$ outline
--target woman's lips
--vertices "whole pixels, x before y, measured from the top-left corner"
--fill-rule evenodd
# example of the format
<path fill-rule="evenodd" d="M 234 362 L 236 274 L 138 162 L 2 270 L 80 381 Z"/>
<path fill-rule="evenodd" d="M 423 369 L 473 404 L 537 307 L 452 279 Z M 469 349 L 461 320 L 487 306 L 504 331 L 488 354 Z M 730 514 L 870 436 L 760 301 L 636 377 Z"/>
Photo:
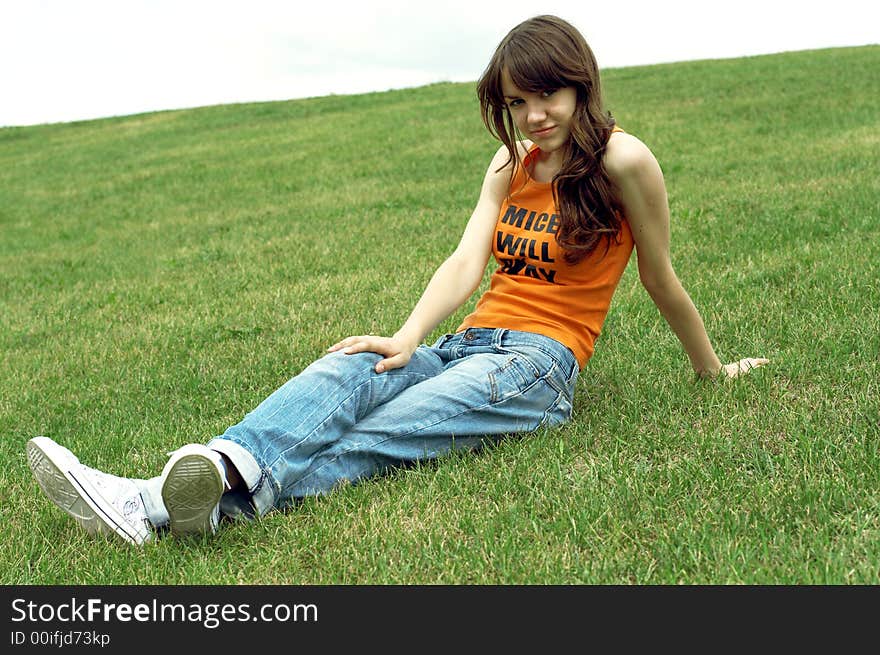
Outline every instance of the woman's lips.
<path fill-rule="evenodd" d="M 553 126 L 537 130 L 532 131 L 532 135 L 536 137 L 545 137 L 552 133 L 556 128 L 556 126 Z"/>

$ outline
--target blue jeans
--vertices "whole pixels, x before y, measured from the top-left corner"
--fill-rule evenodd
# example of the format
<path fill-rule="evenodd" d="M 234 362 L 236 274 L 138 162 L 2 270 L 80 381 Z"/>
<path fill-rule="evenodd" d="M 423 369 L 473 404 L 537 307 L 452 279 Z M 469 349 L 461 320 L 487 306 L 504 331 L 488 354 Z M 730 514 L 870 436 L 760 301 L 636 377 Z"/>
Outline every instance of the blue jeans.
<path fill-rule="evenodd" d="M 454 449 L 473 449 L 507 434 L 525 432 L 565 422 L 571 416 L 574 387 L 579 370 L 575 355 L 558 341 L 541 335 L 502 329 L 470 328 L 459 333 L 442 337 L 432 346 L 419 346 L 406 366 L 377 375 L 373 368 L 382 356 L 372 353 L 347 355 L 337 351 L 320 358 L 274 392 L 242 420 L 206 445 L 226 455 L 238 470 L 248 494 L 225 493 L 220 510 L 229 515 L 261 513 L 288 505 L 296 498 L 326 493 L 342 481 L 354 482 L 415 461 L 435 458 Z"/>

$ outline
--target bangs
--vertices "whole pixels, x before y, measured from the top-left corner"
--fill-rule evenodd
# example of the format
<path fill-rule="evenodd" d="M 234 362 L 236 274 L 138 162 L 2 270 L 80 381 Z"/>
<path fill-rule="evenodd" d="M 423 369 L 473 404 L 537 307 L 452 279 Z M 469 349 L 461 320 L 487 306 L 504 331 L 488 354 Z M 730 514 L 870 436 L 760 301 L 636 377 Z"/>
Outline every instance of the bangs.
<path fill-rule="evenodd" d="M 520 89 L 524 91 L 535 92 L 565 87 L 571 84 L 562 74 L 564 66 L 551 58 L 550 53 L 538 43 L 532 43 L 518 44 L 510 43 L 503 56 L 503 66 L 507 71 L 512 82 Z"/>

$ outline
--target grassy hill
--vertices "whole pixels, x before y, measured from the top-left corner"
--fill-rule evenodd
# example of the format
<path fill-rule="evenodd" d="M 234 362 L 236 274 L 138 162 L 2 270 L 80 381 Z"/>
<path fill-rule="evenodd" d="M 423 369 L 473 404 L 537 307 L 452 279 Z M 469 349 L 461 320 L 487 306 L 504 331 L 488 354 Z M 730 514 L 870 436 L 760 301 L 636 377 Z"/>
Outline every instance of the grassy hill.
<path fill-rule="evenodd" d="M 453 248 L 475 202 L 494 144 L 480 122 L 473 84 L 442 84 L 395 92 L 204 108 L 0 131 L 0 510 L 3 520 L 0 579 L 3 584 L 428 583 L 877 583 L 880 579 L 880 284 L 880 46 L 606 70 L 607 103 L 620 124 L 652 147 L 665 172 L 672 212 L 673 264 L 697 305 L 722 361 L 767 355 L 771 365 L 739 381 L 697 383 L 679 344 L 641 287 L 632 262 L 621 283 L 594 357 L 580 377 L 573 422 L 561 428 L 511 440 L 478 455 L 458 456 L 348 488 L 253 524 L 234 525 L 211 541 L 160 540 L 143 551 L 86 536 L 42 496 L 26 467 L 24 443 L 42 433 L 73 449 L 84 462 L 116 474 L 144 477 L 159 473 L 170 449 L 219 434 L 342 335 L 393 332 L 405 318 L 434 269 Z M 472 307 L 473 299 L 436 332 L 451 331 Z"/>

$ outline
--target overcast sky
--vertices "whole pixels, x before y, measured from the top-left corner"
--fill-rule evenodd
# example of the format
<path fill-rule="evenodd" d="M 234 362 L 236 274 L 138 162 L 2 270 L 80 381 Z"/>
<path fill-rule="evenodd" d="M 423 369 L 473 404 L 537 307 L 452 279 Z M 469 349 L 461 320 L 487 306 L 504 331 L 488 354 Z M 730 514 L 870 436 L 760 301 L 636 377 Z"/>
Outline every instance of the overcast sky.
<path fill-rule="evenodd" d="M 477 0 L 392 1 L 289 0 L 0 0 L 0 126 L 56 122 L 216 104 L 378 91 L 443 81 L 475 81 L 500 39 L 519 21 L 540 13 L 554 13 L 572 22 L 585 34 L 602 68 L 880 43 L 880 11 L 875 0 L 838 0 L 831 2 L 756 0 L 721 2 L 710 0 L 597 1 Z"/>

